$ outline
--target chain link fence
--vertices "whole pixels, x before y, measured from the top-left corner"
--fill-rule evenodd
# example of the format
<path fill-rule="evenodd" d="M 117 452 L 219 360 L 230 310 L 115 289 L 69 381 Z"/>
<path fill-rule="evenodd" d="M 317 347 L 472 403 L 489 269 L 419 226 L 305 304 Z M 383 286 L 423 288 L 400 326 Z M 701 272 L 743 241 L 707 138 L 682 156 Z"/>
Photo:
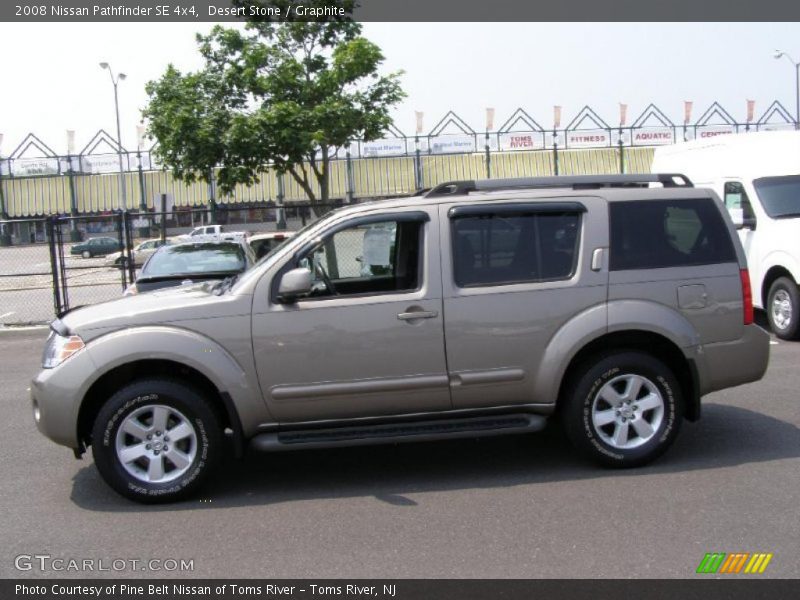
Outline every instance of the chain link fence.
<path fill-rule="evenodd" d="M 63 311 L 119 298 L 127 286 L 135 280 L 138 271 L 162 240 L 179 243 L 197 227 L 219 224 L 228 232 L 244 232 L 249 243 L 257 234 L 281 231 L 293 232 L 316 220 L 341 203 L 311 205 L 306 203 L 282 207 L 267 204 L 244 206 L 219 206 L 215 210 L 180 208 L 167 212 L 132 212 L 73 217 L 61 216 L 38 219 L 6 221 L 0 224 L 13 232 L 14 245 L 0 248 L 0 327 L 47 323 Z"/>

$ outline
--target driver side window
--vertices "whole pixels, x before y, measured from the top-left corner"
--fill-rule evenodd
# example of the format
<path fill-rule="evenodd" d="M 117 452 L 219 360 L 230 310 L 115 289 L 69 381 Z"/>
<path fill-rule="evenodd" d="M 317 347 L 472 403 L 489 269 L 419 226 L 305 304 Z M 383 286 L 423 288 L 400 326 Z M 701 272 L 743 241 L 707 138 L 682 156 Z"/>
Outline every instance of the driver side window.
<path fill-rule="evenodd" d="M 742 209 L 744 218 L 754 218 L 755 216 L 748 196 L 742 183 L 734 181 L 729 181 L 724 183 L 724 201 L 725 205 L 728 210 L 734 209 Z"/>
<path fill-rule="evenodd" d="M 312 297 L 322 297 L 387 293 L 416 290 L 420 284 L 421 234 L 423 225 L 422 221 L 402 221 L 389 220 L 358 225 L 338 231 L 325 238 L 300 261 L 299 265 L 311 269 L 313 278 Z"/>

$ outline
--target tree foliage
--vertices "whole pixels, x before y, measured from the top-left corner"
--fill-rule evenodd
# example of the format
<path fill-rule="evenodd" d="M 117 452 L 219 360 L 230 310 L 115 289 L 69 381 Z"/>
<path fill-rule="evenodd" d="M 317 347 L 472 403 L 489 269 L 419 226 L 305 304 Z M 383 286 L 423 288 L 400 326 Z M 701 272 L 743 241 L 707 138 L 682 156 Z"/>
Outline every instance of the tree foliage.
<path fill-rule="evenodd" d="M 254 184 L 269 164 L 294 178 L 312 201 L 328 201 L 330 158 L 335 149 L 357 138 L 367 140 L 378 139 L 390 125 L 389 109 L 404 97 L 399 80 L 401 72 L 382 76 L 378 72 L 384 57 L 378 46 L 361 36 L 361 26 L 350 18 L 353 7 L 352 0 L 341 0 L 332 3 L 345 7 L 348 16 L 328 21 L 287 21 L 250 20 L 244 31 L 216 26 L 207 36 L 197 35 L 198 47 L 205 64 L 200 71 L 183 74 L 171 64 L 159 80 L 147 83 L 149 102 L 143 112 L 150 135 L 159 141 L 157 156 L 183 181 L 209 180 L 212 169 L 218 167 L 216 182 L 223 193 L 231 193 L 237 184 Z M 234 0 L 236 5 L 278 6 L 285 13 L 286 6 L 296 4 L 290 0 L 265 2 Z M 318 4 L 331 6 L 331 0 Z M 316 3 L 305 1 L 307 7 Z"/>

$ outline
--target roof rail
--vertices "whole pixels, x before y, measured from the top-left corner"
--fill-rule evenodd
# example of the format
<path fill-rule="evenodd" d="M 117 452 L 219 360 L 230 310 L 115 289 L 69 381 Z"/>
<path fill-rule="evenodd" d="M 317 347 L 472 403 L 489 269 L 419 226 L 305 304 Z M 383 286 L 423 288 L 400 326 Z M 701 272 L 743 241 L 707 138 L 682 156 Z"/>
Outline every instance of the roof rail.
<path fill-rule="evenodd" d="M 595 189 L 607 187 L 647 187 L 651 183 L 659 183 L 664 187 L 693 187 L 692 183 L 686 175 L 675 173 L 666 173 L 662 174 L 633 174 L 560 176 L 456 181 L 446 182 L 438 185 L 425 194 L 425 198 L 450 195 L 461 195 L 479 191 L 492 191 L 522 189 L 549 188 Z"/>

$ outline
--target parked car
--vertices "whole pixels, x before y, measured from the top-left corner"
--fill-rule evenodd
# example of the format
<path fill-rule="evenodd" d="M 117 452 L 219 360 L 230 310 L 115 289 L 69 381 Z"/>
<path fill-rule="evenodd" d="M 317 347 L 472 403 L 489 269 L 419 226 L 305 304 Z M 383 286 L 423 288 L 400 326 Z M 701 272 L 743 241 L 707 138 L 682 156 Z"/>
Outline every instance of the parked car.
<path fill-rule="evenodd" d="M 220 280 L 233 276 L 237 276 L 255 264 L 255 256 L 246 244 L 235 242 L 201 242 L 166 245 L 156 250 L 147 261 L 133 284 L 125 291 L 125 295 L 133 295 L 174 286 L 192 284 L 212 280 Z"/>
<path fill-rule="evenodd" d="M 800 132 L 794 131 L 762 132 L 721 136 L 657 148 L 652 169 L 684 172 L 699 187 L 710 187 L 722 198 L 735 223 L 746 255 L 753 286 L 755 308 L 764 308 L 773 332 L 784 340 L 800 339 L 800 222 Z"/>
<path fill-rule="evenodd" d="M 449 182 L 415 197 L 350 206 L 334 211 L 300 232 L 233 283 L 164 290 L 74 310 L 54 322 L 43 356 L 43 368 L 30 385 L 34 418 L 41 433 L 81 455 L 90 445 L 101 477 L 119 494 L 146 503 L 186 498 L 208 479 L 228 442 L 240 456 L 245 450 L 275 451 L 534 432 L 558 416 L 575 446 L 593 460 L 610 467 L 636 467 L 653 461 L 673 443 L 684 419 L 698 421 L 704 394 L 761 379 L 769 361 L 769 335 L 755 324 L 745 255 L 727 211 L 712 190 L 693 188 L 686 178 L 669 175 L 627 175 Z M 183 255 L 182 245 L 159 249 L 144 270 L 162 254 Z"/>
<path fill-rule="evenodd" d="M 244 241 L 247 237 L 249 233 L 242 231 L 237 231 L 229 232 L 221 225 L 208 225 L 194 228 L 189 234 L 183 234 L 176 237 L 177 240 L 183 242 L 191 241 L 195 242 L 210 241 Z"/>
<path fill-rule="evenodd" d="M 164 241 L 159 238 L 155 238 L 139 243 L 133 250 L 134 265 L 138 267 L 143 265 L 146 261 L 157 249 L 166 244 L 173 243 L 169 239 Z M 104 262 L 108 266 L 120 266 L 124 264 L 126 257 L 124 252 L 121 251 L 107 255 Z"/>
<path fill-rule="evenodd" d="M 293 236 L 296 233 L 292 231 L 276 231 L 272 232 L 251 235 L 246 240 L 255 254 L 257 260 L 259 260 L 280 245 Z"/>
<path fill-rule="evenodd" d="M 91 258 L 97 256 L 104 256 L 111 253 L 118 252 L 122 249 L 121 245 L 118 239 L 111 237 L 95 237 L 78 244 L 73 245 L 70 250 L 70 255 L 79 255 L 85 258 Z"/>

